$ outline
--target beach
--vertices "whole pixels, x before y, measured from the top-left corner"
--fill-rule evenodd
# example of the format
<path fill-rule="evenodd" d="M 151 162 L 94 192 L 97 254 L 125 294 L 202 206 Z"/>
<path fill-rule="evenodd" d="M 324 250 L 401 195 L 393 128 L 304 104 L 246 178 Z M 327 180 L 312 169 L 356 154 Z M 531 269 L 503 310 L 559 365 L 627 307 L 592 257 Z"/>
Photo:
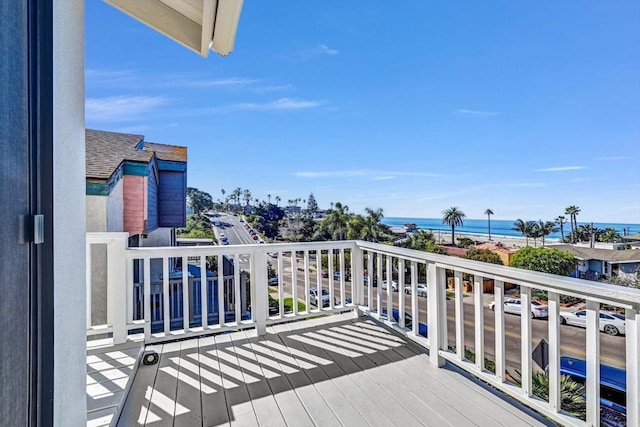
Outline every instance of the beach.
<path fill-rule="evenodd" d="M 455 235 L 456 240 L 463 238 L 468 238 L 479 244 L 484 243 L 501 244 L 506 248 L 522 248 L 527 246 L 525 237 L 504 236 L 492 235 L 490 241 L 487 235 L 466 233 L 460 233 L 456 232 Z M 443 244 L 451 244 L 451 232 L 449 232 L 434 230 L 433 233 L 436 242 Z M 557 239 L 551 239 L 547 238 L 545 241 L 545 246 L 559 243 Z M 392 231 L 399 234 L 404 233 L 404 229 L 401 227 L 392 227 Z M 542 240 L 537 238 L 536 246 L 542 246 Z M 530 238 L 529 241 L 529 246 L 534 246 L 534 240 Z"/>

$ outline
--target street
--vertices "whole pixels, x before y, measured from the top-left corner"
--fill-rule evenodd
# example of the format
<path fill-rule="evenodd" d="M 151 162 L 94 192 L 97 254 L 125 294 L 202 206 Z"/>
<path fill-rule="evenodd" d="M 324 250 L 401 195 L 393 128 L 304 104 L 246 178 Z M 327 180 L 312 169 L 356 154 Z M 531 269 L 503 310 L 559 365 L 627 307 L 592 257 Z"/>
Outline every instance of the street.
<path fill-rule="evenodd" d="M 519 315 L 505 314 L 505 345 L 507 370 L 513 373 L 520 368 L 521 345 L 520 324 L 521 320 Z M 220 214 L 211 218 L 212 222 L 219 222 L 219 226 L 214 227 L 217 238 L 222 231 L 229 240 L 230 244 L 254 244 L 255 242 L 239 218 L 229 214 Z M 586 329 L 567 325 L 560 325 L 560 333 L 561 355 L 585 359 L 585 343 Z M 601 363 L 621 368 L 625 368 L 625 336 L 612 336 L 600 333 Z M 485 355 L 487 359 L 494 360 L 495 344 L 495 313 L 488 308 L 488 301 L 492 300 L 493 295 L 485 295 L 484 308 L 484 335 Z M 474 351 L 474 339 L 475 333 L 473 295 L 464 295 L 465 345 L 469 350 Z M 532 350 L 542 338 L 548 340 L 548 321 L 544 319 L 532 319 Z M 283 258 L 283 270 L 280 278 L 283 282 L 284 297 L 292 295 L 291 256 L 287 253 Z M 455 334 L 454 299 L 447 299 L 448 334 L 449 345 L 455 345 Z M 305 302 L 305 274 L 302 270 L 302 260 L 298 258 L 296 274 L 298 301 Z M 397 309 L 399 298 L 404 298 L 406 312 L 411 314 L 415 321 L 416 317 L 411 311 L 411 295 L 405 294 L 401 291 L 392 293 L 392 306 Z M 342 299 L 351 298 L 351 282 L 345 280 L 345 295 L 340 295 L 340 280 L 336 279 L 333 282 L 335 300 L 339 303 Z M 427 324 L 427 297 L 418 297 L 418 321 Z M 317 286 L 317 276 L 314 256 L 310 255 L 310 279 L 309 288 Z M 278 286 L 269 286 L 269 293 L 277 299 Z M 323 278 L 321 284 L 324 289 L 328 289 L 330 285 L 330 278 Z M 386 307 L 386 291 L 383 291 L 381 303 L 382 307 Z M 270 263 L 277 272 L 277 259 L 270 259 Z M 374 308 L 377 295 L 377 287 L 373 287 Z M 368 291 L 365 287 L 365 302 L 366 304 Z M 245 268 L 249 265 L 241 265 Z"/>

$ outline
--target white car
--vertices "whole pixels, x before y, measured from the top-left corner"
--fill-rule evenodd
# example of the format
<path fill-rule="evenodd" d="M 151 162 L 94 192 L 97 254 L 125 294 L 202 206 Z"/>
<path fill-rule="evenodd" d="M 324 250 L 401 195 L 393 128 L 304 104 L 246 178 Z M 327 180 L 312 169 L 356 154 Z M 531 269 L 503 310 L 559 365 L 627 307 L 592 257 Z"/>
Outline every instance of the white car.
<path fill-rule="evenodd" d="M 318 290 L 315 286 L 309 290 L 310 296 L 310 304 L 317 306 L 318 306 Z M 330 304 L 330 297 L 328 289 L 323 288 L 322 291 L 322 296 L 321 298 L 323 307 L 328 307 Z"/>
<path fill-rule="evenodd" d="M 391 288 L 393 292 L 397 292 L 399 290 L 398 283 L 395 281 L 391 281 Z M 384 280 L 382 283 L 382 286 L 381 286 L 383 290 L 387 290 L 388 282 L 388 280 Z"/>
<path fill-rule="evenodd" d="M 534 318 L 548 317 L 548 307 L 536 301 L 531 301 L 530 314 L 533 319 Z M 506 299 L 504 302 L 504 312 L 508 313 L 521 315 L 521 299 Z M 495 301 L 492 301 L 489 305 L 490 309 L 495 311 Z"/>
<path fill-rule="evenodd" d="M 428 285 L 420 283 L 416 285 L 417 295 L 420 297 L 427 297 L 427 286 Z M 407 294 L 411 294 L 412 292 L 412 287 L 407 285 L 404 289 L 404 293 Z"/>
<path fill-rule="evenodd" d="M 618 335 L 626 333 L 626 322 L 624 316 L 614 312 L 606 311 L 599 311 L 599 330 L 610 335 Z M 587 314 L 586 310 L 578 310 L 580 311 L 568 312 L 560 312 L 560 320 L 561 324 L 567 324 L 586 328 L 586 322 Z"/>

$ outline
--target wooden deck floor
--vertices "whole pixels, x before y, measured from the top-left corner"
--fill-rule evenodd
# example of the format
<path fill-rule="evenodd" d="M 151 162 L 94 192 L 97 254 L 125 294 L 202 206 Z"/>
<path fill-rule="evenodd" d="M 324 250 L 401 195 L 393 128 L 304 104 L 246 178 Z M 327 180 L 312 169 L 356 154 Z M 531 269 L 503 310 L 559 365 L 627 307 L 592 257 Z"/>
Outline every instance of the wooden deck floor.
<path fill-rule="evenodd" d="M 87 427 L 105 427 L 110 425 L 124 399 L 130 380 L 134 373 L 137 358 L 142 349 L 142 342 L 130 342 L 116 346 L 106 343 L 110 340 L 103 340 L 104 344 L 95 341 L 88 343 L 89 347 L 87 351 Z"/>
<path fill-rule="evenodd" d="M 540 417 L 485 387 L 473 382 L 457 371 L 435 367 L 427 362 L 428 355 L 418 346 L 371 320 L 350 315 L 339 315 L 276 326 L 268 329 L 267 336 L 250 336 L 251 332 L 239 332 L 148 347 L 152 347 L 162 355 L 157 365 L 139 367 L 118 423 L 119 426 L 210 426 L 227 425 L 250 426 L 394 426 L 520 426 L 548 424 Z"/>

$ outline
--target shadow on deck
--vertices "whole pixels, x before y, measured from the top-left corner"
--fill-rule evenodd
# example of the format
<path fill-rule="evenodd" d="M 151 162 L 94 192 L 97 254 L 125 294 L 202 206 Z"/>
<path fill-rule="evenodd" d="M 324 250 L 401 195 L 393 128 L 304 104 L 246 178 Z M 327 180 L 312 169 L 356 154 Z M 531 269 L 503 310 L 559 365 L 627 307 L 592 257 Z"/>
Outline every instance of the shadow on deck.
<path fill-rule="evenodd" d="M 139 366 L 118 423 L 119 426 L 149 426 L 284 425 L 308 426 L 319 425 L 401 425 L 406 426 L 479 425 L 488 426 L 553 425 L 539 415 L 453 368 L 438 368 L 430 364 L 425 350 L 371 319 L 350 313 L 278 325 L 270 328 L 265 336 L 255 337 L 255 331 L 237 332 L 150 346 L 161 355 L 157 365 Z"/>

